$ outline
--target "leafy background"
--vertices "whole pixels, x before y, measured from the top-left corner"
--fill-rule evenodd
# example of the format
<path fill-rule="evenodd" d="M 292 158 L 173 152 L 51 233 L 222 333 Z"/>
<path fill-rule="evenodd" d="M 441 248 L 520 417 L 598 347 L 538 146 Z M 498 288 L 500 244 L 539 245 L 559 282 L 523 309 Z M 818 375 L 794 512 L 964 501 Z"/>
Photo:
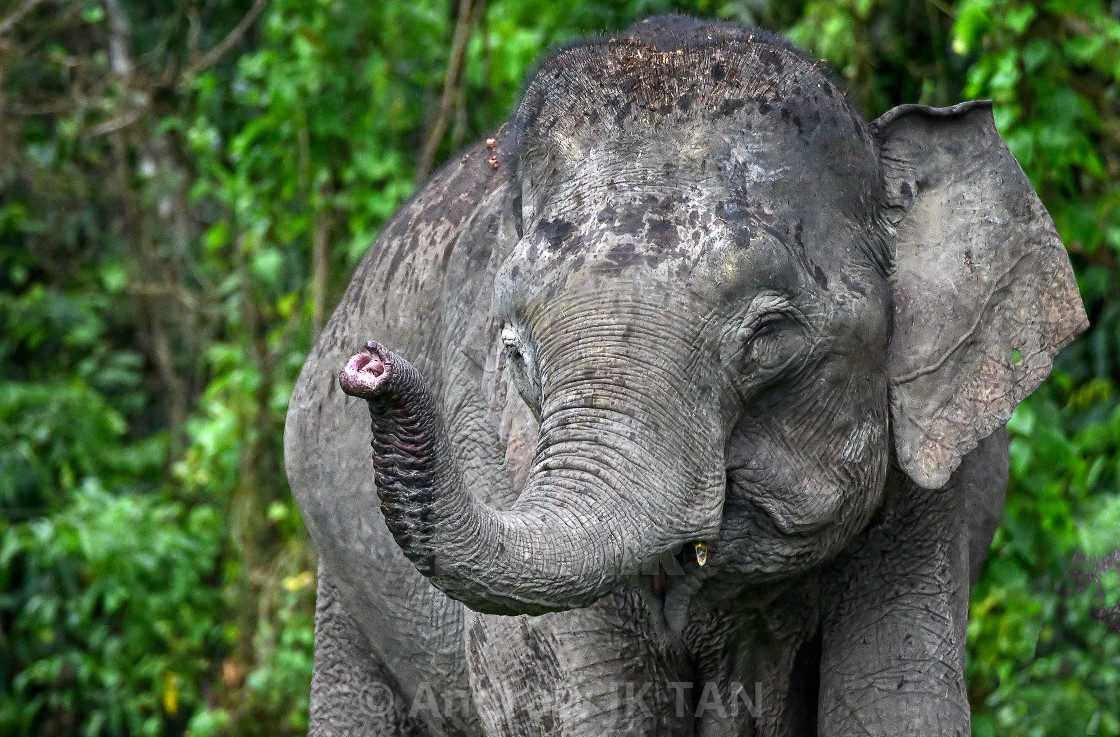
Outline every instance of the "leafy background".
<path fill-rule="evenodd" d="M 3 735 L 280 735 L 304 733 L 313 641 L 314 556 L 282 474 L 281 433 L 287 398 L 308 347 L 377 230 L 431 167 L 508 116 L 532 61 L 549 45 L 671 9 L 776 28 L 831 63 L 869 117 L 905 101 L 941 105 L 981 96 L 995 99 L 997 124 L 1053 215 L 1074 262 L 1093 328 L 1063 354 L 1051 380 L 1012 418 L 1012 480 L 1006 517 L 971 605 L 968 677 L 975 735 L 1120 735 L 1120 638 L 1097 618 L 1103 593 L 1071 584 L 1069 561 L 1115 545 L 1120 506 L 1120 4 L 1088 0 L 626 0 L 379 0 L 3 0 L 0 13 L 0 729 Z"/>

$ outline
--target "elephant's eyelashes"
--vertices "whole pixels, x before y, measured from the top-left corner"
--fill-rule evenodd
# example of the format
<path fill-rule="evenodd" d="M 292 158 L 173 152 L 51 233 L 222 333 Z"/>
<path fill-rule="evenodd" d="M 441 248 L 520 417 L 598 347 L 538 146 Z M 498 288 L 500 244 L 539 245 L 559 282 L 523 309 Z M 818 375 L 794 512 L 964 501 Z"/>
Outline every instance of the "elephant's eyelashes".
<path fill-rule="evenodd" d="M 780 328 L 783 321 L 783 316 L 774 314 L 766 316 L 757 321 L 753 327 L 746 330 L 743 335 L 743 344 L 744 350 L 748 355 L 768 338 L 776 334 Z"/>

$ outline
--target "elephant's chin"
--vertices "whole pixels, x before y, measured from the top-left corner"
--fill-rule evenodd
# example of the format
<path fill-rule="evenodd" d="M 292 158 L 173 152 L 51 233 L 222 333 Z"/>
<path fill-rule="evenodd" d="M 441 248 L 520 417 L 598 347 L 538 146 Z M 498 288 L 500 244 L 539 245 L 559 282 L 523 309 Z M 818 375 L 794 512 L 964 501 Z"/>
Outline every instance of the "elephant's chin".
<path fill-rule="evenodd" d="M 690 546 L 686 546 L 685 550 L 671 557 L 680 567 L 674 571 L 670 566 L 658 564 L 655 571 L 639 577 L 636 586 L 649 606 L 652 621 L 675 640 L 688 639 L 688 630 L 703 626 L 713 611 L 735 611 L 746 612 L 763 610 L 792 586 L 796 586 L 801 577 L 794 574 L 743 576 L 730 566 L 727 548 L 721 551 L 717 543 L 708 548 L 708 562 L 703 566 L 696 565 Z"/>
<path fill-rule="evenodd" d="M 643 573 L 637 577 L 636 586 L 649 605 L 653 621 L 678 640 L 688 623 L 688 617 L 693 601 L 703 588 L 706 582 L 718 574 L 718 566 L 711 564 L 711 547 L 705 544 L 701 553 L 697 554 L 696 544 L 692 543 L 665 552 L 656 560 L 643 566 Z"/>
<path fill-rule="evenodd" d="M 853 493 L 834 518 L 801 534 L 789 534 L 776 527 L 763 511 L 740 500 L 729 500 L 725 507 L 724 522 L 718 538 L 718 547 L 724 564 L 720 569 L 728 585 L 739 584 L 739 592 L 745 587 L 765 587 L 792 579 L 834 558 L 869 524 L 882 499 L 882 483 Z"/>

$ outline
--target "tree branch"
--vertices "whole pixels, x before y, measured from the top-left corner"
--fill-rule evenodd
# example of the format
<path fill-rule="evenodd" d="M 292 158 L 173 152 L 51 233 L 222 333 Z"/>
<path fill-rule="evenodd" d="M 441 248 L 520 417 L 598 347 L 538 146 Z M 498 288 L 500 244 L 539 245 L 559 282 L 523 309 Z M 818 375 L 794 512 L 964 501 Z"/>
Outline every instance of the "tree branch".
<path fill-rule="evenodd" d="M 456 24 L 453 36 L 453 41 L 438 112 L 426 139 L 418 161 L 415 177 L 417 183 L 423 181 L 431 171 L 437 150 L 445 135 L 449 125 L 456 88 L 462 79 L 463 63 L 473 15 L 473 0 L 459 0 Z"/>
<path fill-rule="evenodd" d="M 131 53 L 131 30 L 127 16 L 119 4 L 118 0 L 102 0 L 106 13 L 109 32 L 109 60 L 110 70 L 127 85 L 131 82 L 134 66 Z"/>
<path fill-rule="evenodd" d="M 221 42 L 201 57 L 190 64 L 180 77 L 179 85 L 187 84 L 191 79 L 215 64 L 226 54 L 239 43 L 264 10 L 268 4 L 269 0 L 256 0 L 246 14 Z"/>
<path fill-rule="evenodd" d="M 83 138 L 94 138 L 110 134 L 128 127 L 139 121 L 144 111 L 146 105 L 133 110 L 121 116 L 102 122 L 83 132 Z"/>
<path fill-rule="evenodd" d="M 0 36 L 4 35 L 12 29 L 37 6 L 43 2 L 43 0 L 27 0 L 21 6 L 11 13 L 0 22 Z"/>

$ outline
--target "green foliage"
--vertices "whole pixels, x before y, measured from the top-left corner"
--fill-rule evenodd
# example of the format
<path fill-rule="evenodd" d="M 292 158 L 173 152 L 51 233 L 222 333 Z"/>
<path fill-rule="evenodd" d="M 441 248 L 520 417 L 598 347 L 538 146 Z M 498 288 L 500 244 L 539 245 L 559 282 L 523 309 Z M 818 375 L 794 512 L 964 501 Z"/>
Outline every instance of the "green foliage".
<path fill-rule="evenodd" d="M 222 520 L 210 505 L 187 510 L 182 504 L 136 493 L 111 494 L 89 476 L 79 487 L 71 491 L 64 511 L 4 528 L 0 547 L 1 615 L 10 625 L 3 634 L 7 657 L 28 664 L 9 681 L 10 691 L 0 704 L 0 727 L 6 734 L 64 732 L 87 735 L 114 734 L 159 735 L 174 727 L 183 708 L 197 708 L 201 701 L 199 689 L 209 674 L 222 629 L 214 624 L 222 613 L 214 575 L 223 532 Z"/>
<path fill-rule="evenodd" d="M 493 0 L 471 18 L 461 64 L 452 64 L 457 1 L 272 0 L 255 19 L 252 0 L 46 0 L 0 35 L 0 571 L 0 733 L 16 735 L 151 735 L 298 734 L 305 730 L 313 628 L 314 558 L 282 475 L 281 434 L 286 402 L 303 357 L 357 261 L 387 218 L 413 190 L 421 153 L 429 143 L 438 162 L 506 118 L 534 61 L 552 44 L 623 27 L 644 15 L 674 10 L 783 28 L 796 42 L 829 61 L 870 117 L 904 101 L 944 106 L 969 97 L 992 97 L 1001 132 L 1035 184 L 1070 250 L 1094 327 L 1063 355 L 1051 380 L 1012 420 L 1012 477 L 1007 514 L 973 600 L 969 639 L 969 691 L 977 735 L 1120 734 L 1120 638 L 1095 617 L 1107 593 L 1070 585 L 1071 560 L 1115 545 L 1120 507 L 1120 267 L 1120 21 L 1094 0 L 625 0 Z"/>

